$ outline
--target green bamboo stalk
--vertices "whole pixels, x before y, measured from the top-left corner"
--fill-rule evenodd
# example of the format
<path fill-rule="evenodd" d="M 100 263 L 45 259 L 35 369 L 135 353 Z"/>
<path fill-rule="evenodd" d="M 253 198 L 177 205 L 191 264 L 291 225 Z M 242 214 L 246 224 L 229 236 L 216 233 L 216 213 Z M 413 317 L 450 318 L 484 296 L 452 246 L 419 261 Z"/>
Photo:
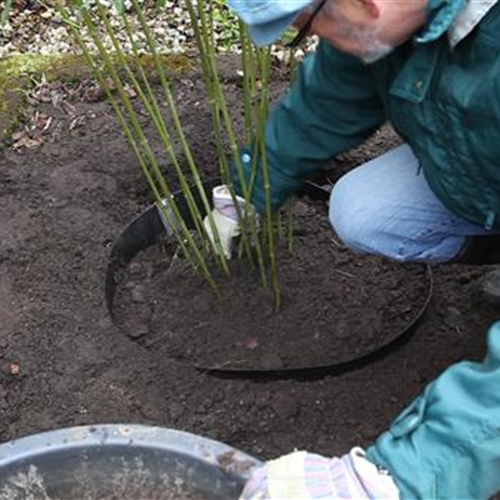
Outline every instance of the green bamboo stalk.
<path fill-rule="evenodd" d="M 204 39 L 204 45 L 209 55 L 208 60 L 217 102 L 219 103 L 232 155 L 235 161 L 236 167 L 247 209 L 251 208 L 251 192 L 248 191 L 247 185 L 237 143 L 232 120 L 227 106 L 217 70 L 214 48 L 209 42 L 207 35 L 208 31 L 205 22 L 203 8 L 203 4 L 201 0 L 197 0 L 198 14 L 202 27 L 201 34 Z M 242 236 L 243 244 L 248 245 L 249 237 L 255 245 L 255 249 L 257 256 L 257 261 L 262 283 L 265 287 L 267 280 L 265 270 L 265 266 L 258 236 L 258 230 L 256 218 L 253 213 L 246 211 L 242 212 L 233 195 L 233 200 L 235 204 L 242 227 Z M 250 249 L 247 247 L 247 254 L 251 254 Z"/>
<path fill-rule="evenodd" d="M 239 151 L 232 126 L 232 121 L 227 110 L 227 106 L 220 82 L 216 61 L 214 46 L 211 42 L 209 34 L 212 30 L 208 27 L 203 3 L 198 0 L 195 9 L 191 0 L 187 0 L 188 9 L 202 60 L 204 64 L 210 99 L 213 104 L 212 113 L 216 118 L 218 125 L 222 114 L 232 153 L 235 160 L 241 166 Z M 242 234 L 242 244 L 253 268 L 252 249 L 249 240 L 251 239 L 258 243 L 258 231 L 255 219 L 252 223 L 249 237 L 247 218 L 254 219 L 253 215 L 250 217 L 242 211 L 232 187 L 232 181 L 222 148 L 222 135 L 219 136 L 220 153 L 224 159 L 220 164 L 222 169 L 221 176 L 227 180 L 236 210 L 243 229 Z M 263 284 L 265 284 L 265 270 L 260 248 L 256 246 L 257 258 Z M 241 185 L 245 185 L 244 177 L 241 169 L 240 178 Z M 247 208 L 251 206 L 248 194 L 246 198 Z M 213 16 L 209 16 L 209 20 L 213 20 Z M 202 28 L 198 27 L 198 20 Z M 220 124 L 216 130 L 220 130 Z"/>
<path fill-rule="evenodd" d="M 265 143 L 265 123 L 268 114 L 269 100 L 268 92 L 270 63 L 270 51 L 265 51 L 255 48 L 251 43 L 246 29 L 242 27 L 241 39 L 243 47 L 248 47 L 248 60 L 246 74 L 249 80 L 248 85 L 251 89 L 250 102 L 246 106 L 255 107 L 255 120 L 257 131 L 257 136 L 254 143 L 253 162 L 250 180 L 250 187 L 252 191 L 257 175 L 259 156 L 263 172 L 266 201 L 266 211 L 264 222 L 265 229 L 262 233 L 262 243 L 264 247 L 268 247 L 271 265 L 271 279 L 275 290 L 276 308 L 280 307 L 280 295 L 277 277 L 275 247 L 274 241 L 276 229 L 273 216 L 270 209 L 271 205 L 268 170 Z M 259 69 L 258 75 L 254 68 L 255 63 Z M 258 77 L 260 77 L 260 90 L 258 86 Z"/>
<path fill-rule="evenodd" d="M 222 182 L 231 187 L 232 182 L 225 153 L 224 151 L 222 125 L 220 119 L 220 111 L 213 89 L 212 76 L 210 70 L 210 66 L 207 60 L 207 51 L 198 26 L 198 18 L 191 0 L 187 0 L 186 3 L 189 15 L 200 57 L 205 85 L 208 95 L 208 99 L 216 140 L 216 148 Z"/>
<path fill-rule="evenodd" d="M 209 27 L 209 37 L 211 46 L 214 47 L 216 46 L 215 35 L 215 31 L 214 8 L 214 4 L 213 0 L 208 0 L 208 5 Z"/>
<path fill-rule="evenodd" d="M 117 12 L 120 14 L 123 14 L 125 10 L 124 4 L 124 0 L 113 0 L 113 3 Z M 101 7 L 101 5 L 98 1 L 97 4 L 97 5 Z"/>
<path fill-rule="evenodd" d="M 288 215 L 287 222 L 288 222 L 287 227 L 287 236 L 288 248 L 290 252 L 294 252 L 294 219 L 293 215 L 291 211 L 288 211 L 287 214 Z"/>
<path fill-rule="evenodd" d="M 252 87 L 252 78 L 253 66 L 251 57 L 252 53 L 252 49 L 249 45 L 249 42 L 243 22 L 239 21 L 240 42 L 242 49 L 242 58 L 241 56 L 243 71 L 244 105 L 245 135 L 245 143 L 250 144 L 252 140 L 253 130 L 254 129 L 252 111 L 252 95 L 254 90 Z"/>
<path fill-rule="evenodd" d="M 224 149 L 224 138 L 223 129 L 221 121 L 221 113 L 220 106 L 213 90 L 213 77 L 210 71 L 211 66 L 209 61 L 211 57 L 215 57 L 214 52 L 209 49 L 216 47 L 215 35 L 214 4 L 213 0 L 209 0 L 208 11 L 209 20 L 208 24 L 209 28 L 209 40 L 208 47 L 201 36 L 199 28 L 197 41 L 200 55 L 205 61 L 207 72 L 206 88 L 209 92 L 209 98 L 213 105 L 211 111 L 214 128 L 216 135 L 216 147 L 219 160 L 219 169 L 223 183 L 229 186 L 231 192 L 233 195 L 232 180 L 229 170 L 229 166 Z M 196 17 L 191 0 L 187 3 L 191 5 L 190 14 L 193 25 L 198 28 Z M 250 260 L 253 267 L 253 260 L 249 253 Z M 232 202 L 237 203 L 234 197 Z"/>
<path fill-rule="evenodd" d="M 102 6 L 99 6 L 100 15 L 106 27 L 106 30 L 111 39 L 120 63 L 122 64 L 139 95 L 153 121 L 165 148 L 170 157 L 180 183 L 182 192 L 186 199 L 191 216 L 195 224 L 198 235 L 205 241 L 206 237 L 205 230 L 203 224 L 203 218 L 195 201 L 192 192 L 181 168 L 175 153 L 172 141 L 163 118 L 158 102 L 143 67 L 136 42 L 133 38 L 130 26 L 125 16 L 122 16 L 126 33 L 131 44 L 140 75 L 147 92 L 148 96 L 146 96 L 141 86 L 130 67 L 118 41 L 114 35 L 112 28 L 103 10 Z M 226 259 L 224 258 L 220 238 L 216 231 L 215 235 L 214 247 L 210 246 L 212 248 L 214 256 L 221 266 L 224 271 L 229 275 L 229 270 Z M 165 182 L 162 175 L 161 170 L 156 173 L 161 182 Z"/>
<path fill-rule="evenodd" d="M 251 194 L 255 186 L 259 165 L 259 146 L 258 142 L 253 140 L 253 134 L 258 120 L 255 106 L 258 101 L 259 94 L 257 90 L 257 73 L 255 69 L 257 63 L 256 53 L 258 49 L 252 44 L 246 28 L 244 24 L 240 22 L 240 37 L 242 41 L 242 45 L 246 47 L 246 56 L 248 60 L 245 72 L 245 76 L 248 80 L 248 84 L 246 90 L 248 90 L 248 95 L 245 95 L 245 101 L 250 101 L 244 105 L 250 109 L 245 109 L 245 114 L 249 115 L 247 128 L 249 127 L 247 143 L 253 143 L 251 172 L 248 184 L 248 189 Z M 255 121 L 253 116 L 255 113 Z M 250 126 L 250 121 L 252 122 Z"/>
<path fill-rule="evenodd" d="M 216 147 L 219 163 L 219 169 L 223 183 L 228 185 L 239 219 L 243 220 L 242 214 L 234 192 L 233 185 L 225 152 L 221 119 L 220 95 L 216 94 L 214 86 L 218 81 L 218 74 L 215 62 L 215 56 L 214 49 L 215 45 L 214 32 L 213 3 L 209 2 L 208 16 L 209 20 L 207 24 L 204 8 L 202 2 L 197 2 L 197 9 L 194 8 L 192 0 L 187 0 L 186 2 L 202 65 L 205 84 L 208 93 L 212 119 L 216 138 Z M 246 254 L 252 267 L 254 267 L 251 248 L 245 231 L 243 231 L 241 240 L 242 244 L 246 250 Z M 199 22 L 202 25 L 200 30 Z"/>
<path fill-rule="evenodd" d="M 268 115 L 269 99 L 268 90 L 270 71 L 270 51 L 265 51 L 256 48 L 250 45 L 252 65 L 255 62 L 259 69 L 258 75 L 252 68 L 248 71 L 253 91 L 252 95 L 252 99 L 254 110 L 256 116 L 255 120 L 257 132 L 256 140 L 254 142 L 254 152 L 253 156 L 254 160 L 250 181 L 250 187 L 252 190 L 257 176 L 257 170 L 259 166 L 257 159 L 260 159 L 260 166 L 263 172 L 263 179 L 264 183 L 266 211 L 264 219 L 264 229 L 262 232 L 262 245 L 268 248 L 271 265 L 271 279 L 275 292 L 276 302 L 276 308 L 280 307 L 280 295 L 277 277 L 276 258 L 276 248 L 274 242 L 276 229 L 273 215 L 271 211 L 271 202 L 269 184 L 269 177 L 266 152 L 265 137 L 265 123 Z M 246 31 L 243 39 L 249 41 L 249 37 Z M 257 83 L 260 77 L 260 90 Z"/>
<path fill-rule="evenodd" d="M 264 188 L 266 192 L 266 215 L 264 219 L 265 230 L 263 234 L 267 237 L 268 254 L 270 259 L 271 271 L 271 281 L 273 286 L 275 299 L 275 306 L 276 310 L 279 310 L 281 303 L 281 296 L 277 270 L 276 251 L 274 231 L 273 217 L 271 209 L 270 197 L 268 194 L 270 190 L 269 169 L 265 152 L 265 141 L 260 141 L 261 147 L 262 163 L 264 182 Z M 263 133 L 262 126 L 260 126 L 261 130 L 261 138 Z"/>
<path fill-rule="evenodd" d="M 242 57 L 244 100 L 245 139 L 246 144 L 253 144 L 252 158 L 252 162 L 248 184 L 248 190 L 251 194 L 254 188 L 259 162 L 259 150 L 257 142 L 254 139 L 254 131 L 256 127 L 257 116 L 254 117 L 254 103 L 256 92 L 256 80 L 257 82 L 255 67 L 254 49 L 246 28 L 244 24 L 240 21 L 238 26 L 239 30 L 240 42 L 242 49 Z M 252 235 L 255 241 L 256 235 Z"/>
<path fill-rule="evenodd" d="M 265 125 L 269 104 L 269 97 L 266 91 L 269 83 L 270 54 L 253 49 L 248 39 L 242 36 L 244 78 L 246 138 L 251 138 L 251 129 L 255 127 L 257 131 L 253 157 L 254 161 L 253 170 L 257 168 L 257 158 L 261 156 L 266 198 L 266 215 L 264 221 L 263 239 L 270 256 L 272 281 L 276 299 L 276 308 L 280 307 L 280 294 L 277 273 L 275 249 L 275 227 L 271 210 L 269 171 L 265 148 Z M 217 68 L 214 45 L 214 33 L 213 0 L 208 0 L 208 14 L 203 10 L 203 0 L 197 0 L 197 10 L 201 28 L 197 24 L 195 11 L 191 0 L 187 0 L 194 31 L 200 51 L 203 72 L 207 88 L 216 137 L 220 171 L 230 184 L 230 176 L 224 149 L 224 131 L 227 136 L 239 176 L 246 207 L 251 207 L 251 190 L 245 178 L 233 124 L 225 98 Z M 131 30 L 126 17 L 121 16 L 134 52 L 142 82 L 142 85 L 133 72 L 101 6 L 99 6 L 99 13 L 106 26 L 106 30 L 111 39 L 119 61 L 147 110 L 171 159 L 183 190 L 187 188 L 186 198 L 199 233 L 205 235 L 202 216 L 196 204 L 174 151 L 172 139 L 162 115 L 157 99 L 147 77 Z M 167 202 L 174 201 L 160 168 L 139 123 L 137 116 L 111 58 L 100 41 L 89 13 L 86 9 L 83 13 L 86 26 L 125 107 L 132 126 L 130 130 L 123 114 L 121 121 L 127 136 L 135 146 L 134 150 L 160 204 L 162 199 L 161 192 L 166 194 Z M 173 122 L 191 173 L 209 218 L 213 233 L 218 240 L 217 231 L 198 170 L 185 136 L 169 82 L 158 54 L 156 43 L 151 34 L 143 13 L 136 0 L 131 0 L 151 51 Z M 240 216 L 243 229 L 243 242 L 247 242 L 248 252 L 251 257 L 248 240 L 253 237 L 263 286 L 267 283 L 266 273 L 255 215 L 245 209 Z M 197 246 L 175 206 L 170 213 L 165 209 L 167 217 L 172 217 L 172 212 L 181 222 L 179 240 L 187 244 L 185 252 L 213 283 L 213 279 Z M 262 87 L 257 100 L 255 64 L 259 69 Z M 228 265 L 222 253 L 219 240 L 212 249 Z M 104 82 L 103 86 L 113 99 L 115 111 L 121 112 L 118 103 Z M 237 210 L 241 211 L 232 188 L 231 191 Z M 172 224 L 173 229 L 179 230 L 177 224 Z M 253 111 L 255 115 L 255 126 L 253 122 Z"/>
<path fill-rule="evenodd" d="M 281 210 L 280 210 L 277 215 L 277 236 L 279 240 L 285 239 L 284 238 L 284 234 L 285 236 L 284 229 L 284 223 L 283 221 L 284 215 Z"/>
<path fill-rule="evenodd" d="M 187 141 L 184 132 L 167 77 L 157 51 L 155 41 L 152 36 L 142 11 L 136 0 L 131 0 L 143 31 L 145 35 L 154 60 L 155 64 L 160 80 L 170 111 L 178 137 L 180 141 L 196 187 L 198 190 L 202 203 L 207 214 L 209 223 L 214 235 L 217 231 L 213 218 L 211 207 L 196 165 Z M 222 255 L 223 259 L 226 256 Z"/>
<path fill-rule="evenodd" d="M 217 121 L 218 127 L 218 137 L 221 155 L 225 158 L 223 150 L 223 140 L 222 125 L 220 121 L 221 109 L 221 103 L 215 89 L 218 79 L 218 73 L 216 65 L 214 46 L 215 47 L 214 31 L 213 4 L 210 0 L 208 7 L 208 14 L 205 13 L 203 2 L 197 1 L 197 9 L 195 10 L 191 0 L 187 0 L 191 22 L 197 36 L 196 37 L 199 53 L 205 65 L 207 73 L 207 88 L 212 106 L 211 112 Z M 221 176 L 227 180 L 230 187 L 232 187 L 232 182 L 227 162 L 220 163 L 221 171 Z M 235 198 L 233 203 L 237 204 Z M 201 26 L 198 26 L 198 20 Z"/>
<path fill-rule="evenodd" d="M 273 286 L 275 301 L 275 309 L 279 310 L 281 303 L 281 296 L 277 270 L 275 238 L 271 200 L 271 190 L 269 168 L 267 160 L 265 137 L 265 123 L 269 109 L 269 100 L 268 89 L 270 73 L 270 53 L 266 51 L 257 51 L 257 56 L 261 73 L 262 88 L 260 99 L 260 105 L 257 112 L 259 113 L 258 126 L 258 139 L 260 147 L 265 196 L 266 216 L 266 225 L 268 252 L 271 266 L 271 281 Z"/>
<path fill-rule="evenodd" d="M 154 156 L 143 133 L 134 110 L 110 58 L 96 33 L 95 26 L 87 10 L 81 10 L 85 25 L 104 63 L 106 69 L 110 74 L 129 116 L 134 134 L 130 128 L 116 100 L 107 85 L 98 66 L 87 47 L 76 26 L 70 19 L 63 7 L 59 7 L 59 11 L 68 23 L 74 36 L 82 50 L 90 66 L 93 70 L 99 82 L 106 92 L 109 98 L 128 139 L 131 144 L 162 211 L 169 222 L 187 259 L 194 265 L 198 267 L 216 293 L 220 293 L 207 267 L 202 255 L 196 245 L 178 210 L 173 197 L 167 185 L 164 193 L 160 193 L 150 172 L 142 152 L 135 138 L 134 133 L 138 138 L 139 143 L 144 149 L 146 158 L 154 166 L 156 162 Z M 162 205 L 165 199 L 175 218 L 173 219 L 171 213 Z M 178 234 L 179 228 L 182 233 Z M 194 258 L 191 254 L 192 250 Z"/>
<path fill-rule="evenodd" d="M 112 42 L 119 63 L 124 69 L 134 85 L 135 89 L 151 115 L 156 126 L 157 118 L 152 110 L 152 106 L 146 98 L 142 89 L 129 67 L 120 45 L 114 35 L 113 30 L 103 10 L 103 6 L 97 3 L 100 20 L 105 24 L 106 31 Z M 166 181 L 162 174 L 161 170 L 156 163 L 153 167 L 155 176 L 162 189 L 163 193 L 169 191 Z M 169 153 L 173 148 L 171 143 L 164 145 Z M 160 128 L 162 127 L 158 124 Z"/>
<path fill-rule="evenodd" d="M 207 54 L 206 61 L 209 69 L 214 97 L 220 105 L 220 111 L 223 117 L 230 144 L 231 152 L 235 159 L 235 161 L 241 171 L 240 181 L 244 181 L 243 169 L 239 155 L 239 148 L 237 144 L 236 137 L 233 128 L 232 120 L 228 111 L 224 95 L 222 91 L 216 63 L 215 48 L 211 41 L 209 36 L 210 30 L 207 24 L 204 9 L 204 5 L 202 0 L 197 0 L 197 17 L 201 24 L 201 30 L 198 28 L 200 34 L 201 42 L 200 47 L 205 54 Z M 192 22 L 193 26 L 197 27 L 196 18 L 192 18 Z M 249 196 L 244 191 L 243 196 L 249 202 Z M 244 182 L 241 188 L 245 191 Z M 188 6 L 192 0 L 187 0 Z"/>

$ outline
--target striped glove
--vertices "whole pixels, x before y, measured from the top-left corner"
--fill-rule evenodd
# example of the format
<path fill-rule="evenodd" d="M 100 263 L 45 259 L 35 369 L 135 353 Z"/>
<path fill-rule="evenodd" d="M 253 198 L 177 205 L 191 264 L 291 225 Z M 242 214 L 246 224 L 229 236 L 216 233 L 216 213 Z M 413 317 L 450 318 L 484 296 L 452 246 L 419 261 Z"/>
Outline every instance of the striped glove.
<path fill-rule="evenodd" d="M 296 452 L 269 462 L 254 473 L 246 485 L 240 500 L 374 500 L 399 500 L 398 490 L 388 472 L 377 467 L 366 459 L 364 451 L 360 448 L 354 448 L 350 453 L 340 458 L 329 459 L 318 455 L 305 452 Z"/>
<path fill-rule="evenodd" d="M 214 208 L 212 212 L 213 223 L 218 233 L 223 253 L 227 259 L 231 259 L 233 239 L 241 234 L 241 226 L 238 217 L 238 211 L 233 201 L 229 188 L 225 185 L 221 185 L 214 188 L 212 194 L 213 204 Z M 204 220 L 204 226 L 208 236 L 213 243 L 215 239 L 211 224 L 207 215 Z M 242 198 L 236 195 L 236 200 L 242 213 L 245 214 L 246 201 Z M 250 213 L 254 213 L 253 206 Z"/>

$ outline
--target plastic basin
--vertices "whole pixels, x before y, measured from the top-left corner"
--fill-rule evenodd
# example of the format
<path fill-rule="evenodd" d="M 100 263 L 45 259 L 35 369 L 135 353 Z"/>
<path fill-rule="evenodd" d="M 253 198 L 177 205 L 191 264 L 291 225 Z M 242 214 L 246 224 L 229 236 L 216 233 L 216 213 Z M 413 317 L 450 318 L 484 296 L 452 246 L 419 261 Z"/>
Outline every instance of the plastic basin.
<path fill-rule="evenodd" d="M 0 445 L 0 500 L 224 500 L 237 499 L 250 472 L 260 464 L 257 460 L 226 445 L 191 434 L 162 428 L 132 425 L 103 425 L 64 429 L 35 435 Z"/>

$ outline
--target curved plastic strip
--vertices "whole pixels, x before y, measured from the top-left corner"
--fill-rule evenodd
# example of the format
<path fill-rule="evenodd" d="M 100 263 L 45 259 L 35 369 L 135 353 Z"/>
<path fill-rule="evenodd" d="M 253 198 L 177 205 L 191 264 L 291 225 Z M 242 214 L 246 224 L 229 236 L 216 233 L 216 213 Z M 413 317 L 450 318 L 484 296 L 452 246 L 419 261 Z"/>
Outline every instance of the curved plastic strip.
<path fill-rule="evenodd" d="M 361 368 L 396 350 L 409 340 L 415 332 L 427 309 L 433 294 L 433 278 L 430 266 L 426 266 L 427 293 L 424 303 L 412 322 L 407 325 L 403 330 L 392 336 L 390 341 L 374 350 L 361 355 L 337 363 L 272 369 L 256 369 L 210 366 L 182 363 L 177 360 L 173 359 L 176 363 L 193 367 L 210 374 L 223 377 L 260 378 L 320 378 L 326 375 L 335 375 Z M 165 235 L 165 227 L 157 207 L 153 205 L 147 209 L 129 224 L 115 242 L 111 254 L 107 270 L 105 282 L 105 299 L 108 310 L 116 326 L 120 328 L 114 320 L 114 299 L 117 288 L 123 276 L 128 263 L 141 251 L 159 242 L 160 238 Z M 329 198 L 329 188 L 308 181 L 301 192 L 317 200 L 326 202 Z M 175 194 L 179 209 L 182 214 L 188 214 L 188 207 L 181 194 Z M 204 184 L 208 192 L 220 182 L 217 178 Z M 187 216 L 186 222 L 188 226 L 191 222 Z M 192 192 L 197 200 L 195 191 Z"/>

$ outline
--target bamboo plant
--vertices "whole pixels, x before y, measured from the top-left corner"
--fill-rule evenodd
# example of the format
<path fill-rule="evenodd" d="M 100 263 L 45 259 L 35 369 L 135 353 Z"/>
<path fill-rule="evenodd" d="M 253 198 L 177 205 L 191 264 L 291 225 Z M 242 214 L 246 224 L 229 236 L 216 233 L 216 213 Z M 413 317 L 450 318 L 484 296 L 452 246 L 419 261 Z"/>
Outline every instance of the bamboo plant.
<path fill-rule="evenodd" d="M 215 291 L 219 290 L 210 262 L 215 261 L 226 274 L 230 272 L 211 213 L 210 194 L 205 192 L 199 167 L 192 153 L 179 112 L 170 81 L 161 58 L 161 48 L 148 25 L 146 14 L 136 0 L 131 0 L 132 8 L 145 39 L 148 53 L 160 81 L 160 95 L 150 80 L 143 55 L 137 44 L 133 28 L 122 4 L 118 5 L 117 14 L 121 22 L 121 32 L 126 35 L 130 50 L 125 50 L 110 20 L 110 11 L 99 3 L 91 8 L 82 0 L 71 0 L 64 4 L 60 3 L 58 9 L 74 36 L 96 78 L 105 91 L 154 195 L 157 205 L 180 246 L 185 257 L 207 280 Z M 262 284 L 267 286 L 269 280 L 274 292 L 276 309 L 280 304 L 280 291 L 277 274 L 276 239 L 281 231 L 275 215 L 271 211 L 271 196 L 264 135 L 264 129 L 269 107 L 269 85 L 271 69 L 271 52 L 253 46 L 243 25 L 239 23 L 245 130 L 244 142 L 251 145 L 253 162 L 250 178 L 246 178 L 234 122 L 227 103 L 218 69 L 214 22 L 214 0 L 185 0 L 198 51 L 211 112 L 220 177 L 229 187 L 243 227 L 239 256 L 247 258 L 258 271 Z M 267 210 L 260 221 L 250 208 L 253 185 L 259 167 L 264 183 Z M 162 145 L 161 154 L 155 153 L 140 120 L 129 89 L 132 89 L 154 127 Z M 180 211 L 172 186 L 172 180 L 177 180 L 188 207 L 193 227 L 188 227 Z M 230 173 L 230 161 L 238 174 L 245 209 L 238 205 Z M 161 167 L 163 154 L 168 158 L 172 171 L 164 172 Z M 210 240 L 203 222 L 206 215 L 215 241 Z M 159 100 L 167 102 L 168 121 L 164 116 Z M 101 39 L 102 32 L 109 38 L 112 51 Z"/>

